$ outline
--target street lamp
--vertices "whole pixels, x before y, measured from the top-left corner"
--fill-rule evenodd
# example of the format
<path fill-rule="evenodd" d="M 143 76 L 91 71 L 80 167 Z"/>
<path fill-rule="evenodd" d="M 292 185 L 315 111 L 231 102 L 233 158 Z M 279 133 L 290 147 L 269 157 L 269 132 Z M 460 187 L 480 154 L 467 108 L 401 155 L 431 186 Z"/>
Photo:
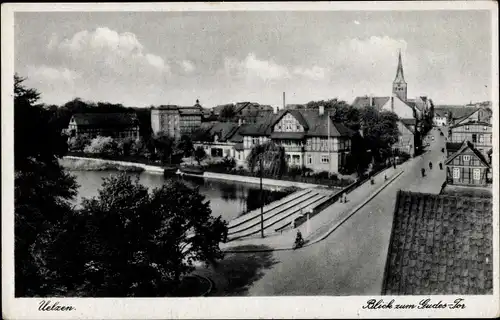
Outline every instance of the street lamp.
<path fill-rule="evenodd" d="M 263 207 L 264 207 L 263 194 L 263 181 L 262 183 L 263 177 L 263 170 L 262 153 L 259 157 L 260 171 L 260 195 L 261 213 L 260 217 L 261 231 L 261 238 L 264 238 L 264 227 L 263 216 L 264 212 Z"/>

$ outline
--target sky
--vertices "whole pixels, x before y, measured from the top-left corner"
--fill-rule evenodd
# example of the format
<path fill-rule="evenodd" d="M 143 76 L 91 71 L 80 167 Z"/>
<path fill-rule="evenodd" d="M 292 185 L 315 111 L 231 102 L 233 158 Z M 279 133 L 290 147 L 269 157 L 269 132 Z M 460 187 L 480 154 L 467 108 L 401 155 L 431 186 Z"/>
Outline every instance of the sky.
<path fill-rule="evenodd" d="M 14 30 L 15 72 L 28 79 L 26 84 L 40 90 L 43 103 L 60 105 L 77 97 L 90 101 L 104 101 L 138 107 L 166 104 L 193 105 L 198 98 L 204 107 L 241 101 L 250 101 L 282 107 L 282 93 L 286 91 L 286 103 L 300 104 L 313 100 L 338 98 L 351 103 L 357 95 L 390 96 L 396 71 L 398 50 L 401 50 L 405 78 L 408 85 L 408 97 L 428 96 L 437 104 L 463 104 L 473 101 L 491 100 L 492 58 L 491 17 L 489 11 L 326 11 L 192 12 L 16 12 Z"/>

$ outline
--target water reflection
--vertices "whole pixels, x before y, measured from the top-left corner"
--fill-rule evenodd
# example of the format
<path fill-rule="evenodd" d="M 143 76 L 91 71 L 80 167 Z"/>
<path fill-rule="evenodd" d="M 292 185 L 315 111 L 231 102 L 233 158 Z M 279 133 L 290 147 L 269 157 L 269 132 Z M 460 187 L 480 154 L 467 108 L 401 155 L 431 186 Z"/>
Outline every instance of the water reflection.
<path fill-rule="evenodd" d="M 230 181 L 208 180 L 196 177 L 185 177 L 174 176 L 173 179 L 181 179 L 191 187 L 198 187 L 200 192 L 210 201 L 210 205 L 214 216 L 219 216 L 228 221 L 248 211 L 256 209 L 260 207 L 260 190 L 258 185 Z M 71 174 L 75 175 L 80 188 L 74 204 L 78 205 L 83 197 L 87 198 L 96 196 L 102 184 L 102 179 L 110 175 L 119 172 L 105 171 L 72 171 Z M 150 188 L 158 187 L 162 185 L 166 180 L 162 175 L 144 173 L 127 173 L 133 177 L 138 177 L 140 183 Z M 263 194 L 264 204 L 280 199 L 288 194 L 286 191 L 274 188 L 274 190 L 265 187 Z"/>

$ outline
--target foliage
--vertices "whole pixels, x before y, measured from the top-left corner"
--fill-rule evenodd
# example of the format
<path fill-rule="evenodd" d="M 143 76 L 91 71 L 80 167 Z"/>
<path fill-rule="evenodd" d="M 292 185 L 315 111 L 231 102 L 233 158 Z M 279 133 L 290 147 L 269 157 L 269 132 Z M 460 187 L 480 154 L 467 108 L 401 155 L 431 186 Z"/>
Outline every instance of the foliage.
<path fill-rule="evenodd" d="M 129 137 L 125 138 L 118 140 L 118 144 L 117 147 L 120 154 L 125 156 L 129 156 L 131 153 L 133 146 L 136 142 L 137 139 L 131 138 L 132 137 Z"/>
<path fill-rule="evenodd" d="M 380 112 L 373 107 L 366 107 L 361 110 L 361 119 L 363 126 L 364 139 L 372 152 L 373 157 L 378 161 L 384 161 L 391 153 L 391 146 L 398 141 L 399 133 L 400 135 L 397 125 L 398 117 L 394 112 L 384 111 Z"/>
<path fill-rule="evenodd" d="M 229 171 L 235 168 L 236 166 L 236 160 L 234 158 L 225 156 L 222 160 L 222 165 L 227 169 L 225 170 Z"/>
<path fill-rule="evenodd" d="M 73 151 L 82 152 L 85 148 L 87 146 L 91 143 L 91 137 L 87 134 L 81 134 L 70 138 L 68 142 L 68 147 L 70 151 Z"/>
<path fill-rule="evenodd" d="M 177 149 L 182 150 L 184 157 L 188 157 L 191 156 L 194 150 L 193 142 L 192 141 L 189 135 L 182 135 L 180 140 L 178 144 L 177 145 Z"/>
<path fill-rule="evenodd" d="M 170 181 L 149 193 L 147 188 L 125 175 L 118 175 L 105 179 L 97 197 L 84 200 L 76 233 L 81 236 L 79 244 L 75 244 L 80 257 L 77 262 L 72 264 L 74 285 L 86 295 L 97 296 L 166 296 L 175 295 L 182 276 L 192 271 L 194 262 L 216 263 L 223 255 L 218 245 L 227 236 L 227 226 L 220 217 L 212 218 L 209 203 L 197 189 L 192 189 L 178 181 Z"/>
<path fill-rule="evenodd" d="M 114 138 L 110 137 L 105 137 L 99 136 L 93 139 L 92 138 L 90 145 L 84 148 L 84 152 L 89 153 L 99 154 L 106 155 L 116 155 L 119 153 L 118 144 Z"/>
<path fill-rule="evenodd" d="M 287 169 L 287 164 L 285 156 L 285 151 L 283 147 L 276 144 L 272 142 L 267 142 L 267 143 L 255 145 L 252 149 L 246 160 L 249 168 L 250 172 L 254 173 L 255 169 L 256 170 L 260 171 L 260 163 L 262 160 L 262 173 L 267 176 L 277 177 L 281 177 L 285 173 Z"/>
<path fill-rule="evenodd" d="M 41 95 L 34 89 L 28 89 L 23 84 L 25 79 L 15 74 L 14 79 L 14 117 L 15 179 L 14 183 L 15 225 L 14 233 L 15 239 L 15 297 L 48 295 L 57 293 L 55 289 L 60 287 L 59 275 L 57 269 L 49 271 L 45 266 L 48 257 L 47 250 L 52 246 L 62 224 L 71 213 L 72 208 L 69 201 L 76 195 L 77 185 L 75 179 L 64 172 L 58 162 L 58 158 L 62 157 L 67 150 L 66 139 L 56 127 L 49 123 L 50 113 L 40 105 L 34 105 Z"/>
<path fill-rule="evenodd" d="M 199 166 L 201 163 L 207 156 L 206 152 L 202 146 L 198 146 L 195 150 L 194 153 L 194 157 L 195 159 L 198 163 Z"/>
<path fill-rule="evenodd" d="M 220 121 L 228 121 L 233 119 L 236 115 L 236 110 L 234 105 L 232 104 L 226 104 L 228 105 L 224 105 L 220 111 L 219 118 Z"/>
<path fill-rule="evenodd" d="M 164 132 L 160 132 L 155 136 L 153 137 L 152 141 L 157 154 L 162 162 L 166 162 L 168 160 L 169 163 L 171 163 L 171 158 L 173 154 L 174 150 L 174 145 L 175 141 L 174 140 L 171 136 Z"/>
<path fill-rule="evenodd" d="M 339 122 L 354 130 L 359 130 L 360 110 L 346 103 L 345 101 L 334 98 L 334 99 L 315 101 L 311 101 L 306 104 L 307 109 L 316 109 L 323 105 L 325 109 L 325 113 L 328 111 L 334 122 Z"/>

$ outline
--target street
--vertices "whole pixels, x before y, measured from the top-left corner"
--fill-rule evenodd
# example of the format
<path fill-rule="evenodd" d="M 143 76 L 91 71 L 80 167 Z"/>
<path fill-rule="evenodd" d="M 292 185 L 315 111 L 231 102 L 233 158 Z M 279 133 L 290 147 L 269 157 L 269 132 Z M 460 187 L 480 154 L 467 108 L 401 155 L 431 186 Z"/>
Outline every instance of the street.
<path fill-rule="evenodd" d="M 436 128 L 430 131 L 435 140 L 431 141 L 427 152 L 401 165 L 404 173 L 324 240 L 316 244 L 294 251 L 276 251 L 271 254 L 265 253 L 268 263 L 259 265 L 259 270 L 255 270 L 244 286 L 246 290 L 239 290 L 240 294 L 255 296 L 286 295 L 377 295 L 381 293 L 382 284 L 397 191 L 401 189 L 429 193 L 438 193 L 445 178 L 445 170 L 440 170 L 438 164 L 445 161 L 445 153 L 440 152 L 445 145 L 445 136 L 441 136 Z M 254 261 L 256 254 L 238 253 L 229 255 L 224 272 L 233 275 L 238 274 L 239 265 L 234 263 L 230 272 L 227 268 L 233 258 L 242 263 L 246 257 Z M 228 291 L 224 289 L 225 284 L 220 284 L 214 295 L 228 295 Z M 421 177 L 421 168 L 426 168 L 426 177 Z M 429 171 L 429 161 L 433 162 L 433 169 Z"/>

